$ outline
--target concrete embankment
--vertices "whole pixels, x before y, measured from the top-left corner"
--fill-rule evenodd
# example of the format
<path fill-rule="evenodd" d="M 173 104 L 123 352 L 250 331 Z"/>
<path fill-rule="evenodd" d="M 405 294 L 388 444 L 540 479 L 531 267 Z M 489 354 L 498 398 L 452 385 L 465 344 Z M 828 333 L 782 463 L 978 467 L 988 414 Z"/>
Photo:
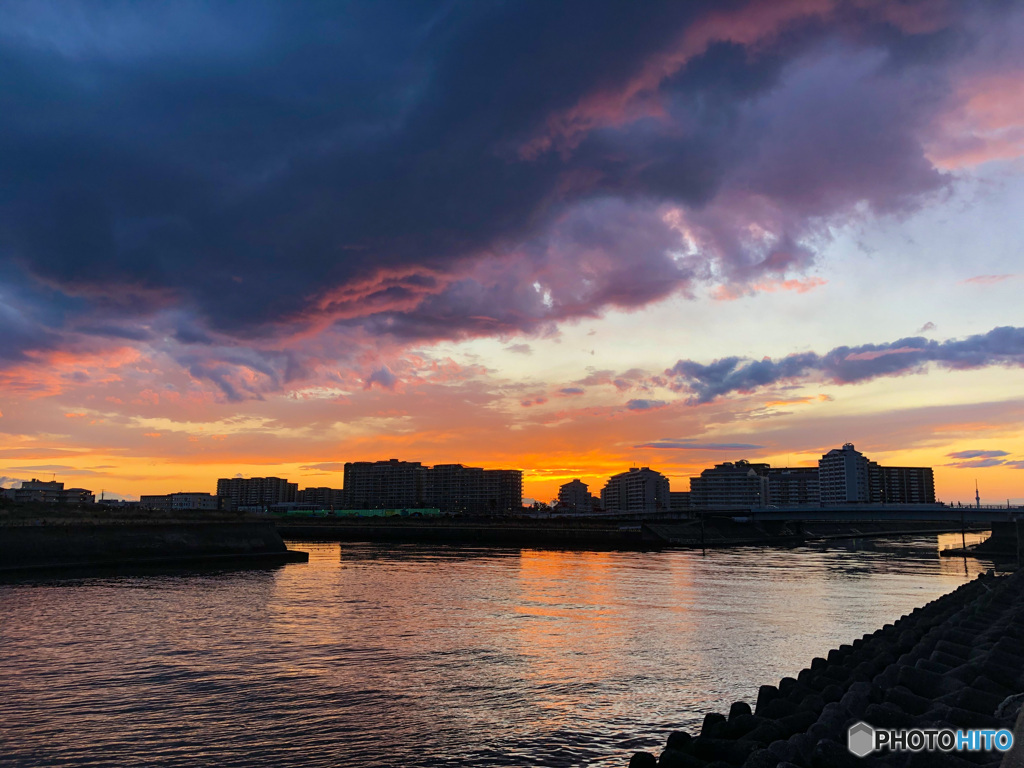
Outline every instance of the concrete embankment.
<path fill-rule="evenodd" d="M 877 728 L 1013 729 L 1024 687 L 1024 571 L 1010 576 L 983 576 L 872 633 L 817 658 L 795 678 L 783 678 L 778 685 L 762 685 L 753 707 L 744 701 L 733 704 L 729 713 L 707 713 L 699 734 L 672 732 L 659 758 L 647 752 L 634 753 L 629 768 L 687 768 L 735 766 L 750 768 L 815 768 L 877 765 L 915 767 L 999 766 L 1004 758 L 1002 752 L 878 752 L 859 759 L 847 750 L 847 729 L 861 720 Z M 1024 743 L 1024 733 L 1018 725 L 1014 740 Z M 1016 765 L 1011 754 L 1004 765 Z"/>
<path fill-rule="evenodd" d="M 0 572 L 40 569 L 238 561 L 266 563 L 300 561 L 308 559 L 308 553 L 289 551 L 270 521 L 172 520 L 149 521 L 136 519 L 91 521 L 48 519 L 30 523 L 0 525 Z"/>
<path fill-rule="evenodd" d="M 437 519 L 391 518 L 349 519 L 314 518 L 299 520 L 278 520 L 277 531 L 286 539 L 309 540 L 437 543 L 476 546 L 616 549 L 649 549 L 661 546 L 665 543 L 637 521 L 591 521 L 564 519 L 541 520 L 514 518 L 449 518 Z"/>
<path fill-rule="evenodd" d="M 795 545 L 804 541 L 937 533 L 958 530 L 947 523 L 910 522 L 805 523 L 801 522 L 757 522 L 714 517 L 702 520 L 571 519 L 485 518 L 298 518 L 278 519 L 276 528 L 284 538 L 314 540 L 443 543 L 483 546 L 618 549 L 649 549 L 663 547 L 693 548 L 750 545 Z"/>
<path fill-rule="evenodd" d="M 873 520 L 834 522 L 794 520 L 786 521 L 760 520 L 756 518 L 736 518 L 709 516 L 704 519 L 674 521 L 648 522 L 644 526 L 667 545 L 692 548 L 771 544 L 798 544 L 802 542 L 857 538 L 875 538 L 912 535 L 929 535 L 961 531 L 960 527 L 946 522 L 912 521 L 883 521 Z M 967 530 L 985 530 L 979 526 Z"/>

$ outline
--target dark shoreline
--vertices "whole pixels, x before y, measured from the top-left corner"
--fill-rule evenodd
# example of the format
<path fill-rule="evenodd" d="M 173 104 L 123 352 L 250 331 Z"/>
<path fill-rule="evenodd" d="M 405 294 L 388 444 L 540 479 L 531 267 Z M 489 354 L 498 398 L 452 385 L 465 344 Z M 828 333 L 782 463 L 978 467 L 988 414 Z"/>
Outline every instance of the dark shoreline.
<path fill-rule="evenodd" d="M 153 520 L 108 518 L 94 520 L 51 518 L 41 518 L 0 524 L 0 574 L 46 573 L 64 570 L 171 567 L 203 564 L 264 566 L 308 560 L 308 554 L 288 549 L 271 522 L 266 520 L 222 519 Z"/>

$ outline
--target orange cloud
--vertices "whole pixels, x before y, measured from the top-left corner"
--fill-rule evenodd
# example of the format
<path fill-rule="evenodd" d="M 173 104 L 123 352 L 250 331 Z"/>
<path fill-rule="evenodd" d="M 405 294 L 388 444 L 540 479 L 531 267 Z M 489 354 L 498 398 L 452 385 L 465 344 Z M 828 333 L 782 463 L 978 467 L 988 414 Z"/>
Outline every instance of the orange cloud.
<path fill-rule="evenodd" d="M 756 293 L 774 293 L 780 291 L 790 291 L 798 293 L 806 293 L 816 288 L 827 284 L 827 280 L 821 278 L 813 277 L 808 279 L 771 280 L 749 285 L 723 285 L 716 288 L 711 295 L 713 299 L 721 301 L 731 301 Z"/>
<path fill-rule="evenodd" d="M 131 347 L 118 347 L 98 352 L 79 352 L 60 350 L 44 352 L 32 351 L 26 353 L 30 360 L 19 365 L 0 371 L 0 390 L 10 394 L 18 394 L 33 398 L 50 396 L 62 393 L 70 384 L 79 385 L 84 381 L 94 384 L 116 383 L 122 380 L 120 376 L 112 371 L 136 362 L 142 358 L 141 351 Z"/>

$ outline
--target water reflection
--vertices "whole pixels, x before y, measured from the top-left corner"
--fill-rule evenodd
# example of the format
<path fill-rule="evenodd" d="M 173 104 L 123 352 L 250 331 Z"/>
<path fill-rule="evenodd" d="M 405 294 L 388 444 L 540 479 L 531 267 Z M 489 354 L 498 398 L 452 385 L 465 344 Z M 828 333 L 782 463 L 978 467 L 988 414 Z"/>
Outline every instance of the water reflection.
<path fill-rule="evenodd" d="M 988 568 L 987 564 L 937 557 L 944 540 L 933 536 L 891 542 L 841 541 L 813 547 L 633 553 L 372 545 L 294 542 L 290 546 L 310 552 L 310 562 L 267 571 L 100 578 L 0 585 L 0 641 L 6 665 L 0 684 L 6 714 L 0 721 L 1 765 L 57 764 L 359 766 L 370 764 L 417 766 L 622 765 L 631 750 L 661 744 L 668 729 L 698 725 L 705 711 L 755 696 L 758 685 L 795 673 L 817 655 L 883 625 Z"/>

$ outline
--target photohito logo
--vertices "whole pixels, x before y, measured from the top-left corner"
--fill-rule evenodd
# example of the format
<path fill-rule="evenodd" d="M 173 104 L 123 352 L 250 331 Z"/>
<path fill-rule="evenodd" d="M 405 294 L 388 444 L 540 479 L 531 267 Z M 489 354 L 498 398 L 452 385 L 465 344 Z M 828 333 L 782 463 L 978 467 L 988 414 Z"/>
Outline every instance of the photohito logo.
<path fill-rule="evenodd" d="M 924 728 L 920 729 L 878 729 L 862 721 L 850 727 L 848 731 L 848 750 L 860 758 L 884 748 L 894 752 L 908 751 L 912 752 L 929 751 L 970 751 L 974 752 L 996 750 L 1002 752 L 1009 750 L 1013 743 L 1013 733 L 1006 729 L 985 729 L 961 730 Z"/>

